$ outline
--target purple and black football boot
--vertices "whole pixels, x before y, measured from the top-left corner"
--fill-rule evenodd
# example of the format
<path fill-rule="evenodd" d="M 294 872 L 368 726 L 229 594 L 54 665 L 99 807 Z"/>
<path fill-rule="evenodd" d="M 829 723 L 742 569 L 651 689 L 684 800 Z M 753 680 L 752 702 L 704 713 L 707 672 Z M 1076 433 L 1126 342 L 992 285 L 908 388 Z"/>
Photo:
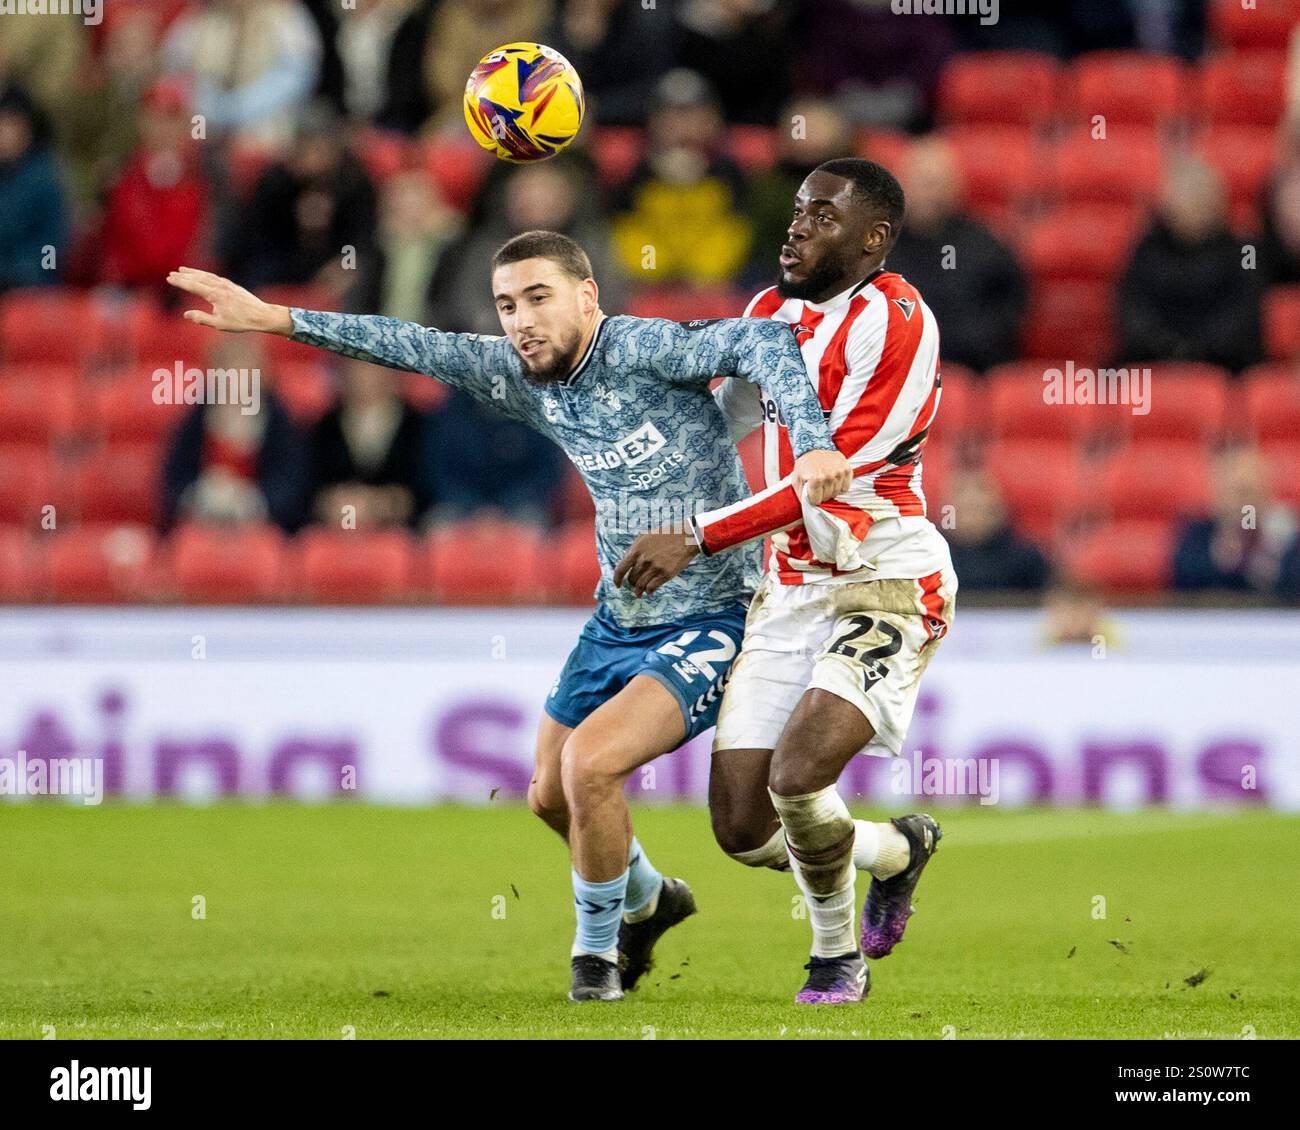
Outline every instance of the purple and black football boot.
<path fill-rule="evenodd" d="M 808 979 L 795 998 L 795 1004 L 841 1004 L 858 1003 L 866 997 L 870 988 L 870 976 L 868 967 L 859 954 L 855 952 L 831 958 L 812 956 L 804 968 L 809 971 Z"/>
<path fill-rule="evenodd" d="M 911 900 L 922 871 L 935 852 L 942 834 L 939 824 L 929 814 L 910 814 L 890 821 L 907 838 L 911 847 L 908 866 L 900 873 L 886 880 L 872 879 L 862 913 L 860 937 L 863 956 L 872 959 L 878 959 L 888 955 L 902 938 L 908 919 L 914 911 Z"/>

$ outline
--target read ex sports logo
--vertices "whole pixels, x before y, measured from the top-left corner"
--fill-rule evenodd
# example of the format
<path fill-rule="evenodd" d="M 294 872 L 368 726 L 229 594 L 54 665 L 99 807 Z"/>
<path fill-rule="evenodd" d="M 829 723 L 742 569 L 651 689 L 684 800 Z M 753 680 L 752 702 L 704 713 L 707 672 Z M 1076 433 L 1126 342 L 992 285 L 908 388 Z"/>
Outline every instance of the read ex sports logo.
<path fill-rule="evenodd" d="M 647 421 L 631 432 L 615 441 L 612 447 L 593 453 L 570 453 L 571 460 L 581 469 L 587 471 L 608 470 L 623 466 L 631 468 L 642 464 L 664 448 L 666 439 L 654 423 Z M 672 452 L 652 467 L 630 476 L 629 485 L 636 489 L 645 489 L 663 480 L 668 473 L 685 462 L 685 456 L 680 452 Z"/>

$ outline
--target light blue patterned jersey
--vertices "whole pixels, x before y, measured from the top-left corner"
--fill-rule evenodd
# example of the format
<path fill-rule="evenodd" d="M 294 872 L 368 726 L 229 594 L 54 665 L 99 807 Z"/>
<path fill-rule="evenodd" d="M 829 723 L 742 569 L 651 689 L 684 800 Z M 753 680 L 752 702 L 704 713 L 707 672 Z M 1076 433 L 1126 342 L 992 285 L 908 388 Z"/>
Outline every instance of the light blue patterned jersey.
<path fill-rule="evenodd" d="M 711 557 L 697 556 L 679 576 L 641 599 L 611 583 L 613 569 L 639 533 L 668 527 L 686 532 L 693 513 L 737 502 L 750 494 L 728 426 L 709 389 L 714 376 L 741 378 L 764 387 L 780 407 L 796 456 L 812 449 L 836 450 L 794 336 L 788 326 L 766 319 L 732 319 L 683 323 L 626 316 L 603 317 L 581 361 L 564 381 L 544 383 L 531 380 L 508 338 L 443 332 L 387 317 L 291 310 L 295 340 L 397 369 L 424 373 L 465 391 L 552 438 L 574 463 L 597 504 L 596 541 L 602 576 L 595 594 L 625 627 L 661 624 L 747 602 L 759 576 L 761 542 Z"/>

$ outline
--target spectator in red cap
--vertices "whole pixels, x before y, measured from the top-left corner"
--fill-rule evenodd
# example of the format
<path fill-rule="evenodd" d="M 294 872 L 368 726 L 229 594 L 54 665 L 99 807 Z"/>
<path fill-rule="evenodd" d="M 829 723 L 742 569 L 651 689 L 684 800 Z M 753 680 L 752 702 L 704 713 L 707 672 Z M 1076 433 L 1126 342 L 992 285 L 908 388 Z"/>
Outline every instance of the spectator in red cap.
<path fill-rule="evenodd" d="M 172 79 L 156 82 L 143 99 L 140 121 L 141 140 L 109 193 L 101 235 L 102 257 L 100 281 L 128 287 L 159 286 L 175 264 L 203 260 L 199 244 L 208 213 L 208 194 L 199 168 L 186 93 L 182 84 Z"/>

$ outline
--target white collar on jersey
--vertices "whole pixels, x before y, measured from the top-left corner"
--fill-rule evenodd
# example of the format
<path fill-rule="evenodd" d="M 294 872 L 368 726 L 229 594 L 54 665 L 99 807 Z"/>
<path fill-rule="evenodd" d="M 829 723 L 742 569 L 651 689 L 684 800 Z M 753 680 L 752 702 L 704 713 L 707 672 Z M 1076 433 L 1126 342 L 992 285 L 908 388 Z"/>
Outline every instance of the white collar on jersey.
<path fill-rule="evenodd" d="M 885 271 L 882 265 L 871 272 L 857 283 L 829 299 L 818 303 L 805 301 L 804 305 L 809 309 L 820 312 L 827 312 L 849 301 L 873 280 Z"/>
<path fill-rule="evenodd" d="M 562 380 L 555 383 L 562 387 L 571 387 L 585 369 L 593 355 L 595 347 L 608 316 L 602 310 L 599 315 L 595 330 L 587 347 L 578 362 L 568 376 Z"/>

